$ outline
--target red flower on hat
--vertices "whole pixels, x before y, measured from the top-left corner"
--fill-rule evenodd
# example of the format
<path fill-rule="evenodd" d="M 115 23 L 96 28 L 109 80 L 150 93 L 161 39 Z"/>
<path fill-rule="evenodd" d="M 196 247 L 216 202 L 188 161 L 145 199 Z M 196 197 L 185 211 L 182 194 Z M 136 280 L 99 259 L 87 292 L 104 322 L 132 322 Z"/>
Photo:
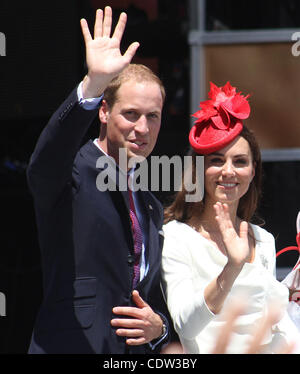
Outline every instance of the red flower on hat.
<path fill-rule="evenodd" d="M 217 128 L 221 130 L 227 129 L 230 125 L 232 121 L 232 117 L 242 120 L 248 118 L 250 113 L 250 107 L 247 99 L 249 95 L 245 97 L 240 93 L 236 93 L 236 88 L 231 86 L 232 85 L 228 82 L 222 87 L 217 87 L 214 83 L 210 82 L 210 90 L 209 94 L 210 100 L 205 101 L 200 103 L 200 110 L 193 114 L 194 117 L 199 118 L 194 122 L 197 124 L 203 123 L 203 126 L 211 125 L 211 122 L 206 122 L 210 119 Z"/>
<path fill-rule="evenodd" d="M 197 119 L 189 134 L 189 141 L 193 149 L 200 154 L 208 154 L 216 151 L 226 146 L 240 134 L 243 128 L 243 120 L 249 117 L 250 111 L 250 106 L 247 100 L 249 94 L 246 97 L 236 92 L 236 88 L 228 82 L 222 87 L 218 87 L 211 82 L 210 85 L 209 100 L 200 103 L 200 110 L 193 114 Z"/>

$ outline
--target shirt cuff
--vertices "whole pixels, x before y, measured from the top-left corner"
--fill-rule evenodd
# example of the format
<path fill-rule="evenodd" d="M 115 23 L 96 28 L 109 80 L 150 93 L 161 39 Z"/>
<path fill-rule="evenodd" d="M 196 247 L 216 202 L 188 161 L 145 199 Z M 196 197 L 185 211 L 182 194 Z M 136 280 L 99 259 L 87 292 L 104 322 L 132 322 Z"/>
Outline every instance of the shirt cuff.
<path fill-rule="evenodd" d="M 77 93 L 79 105 L 82 106 L 83 109 L 88 110 L 93 110 L 99 108 L 101 100 L 102 100 L 104 95 L 102 94 L 100 97 L 94 98 L 83 99 L 82 88 L 82 86 L 83 82 L 81 81 L 77 89 Z"/>
<path fill-rule="evenodd" d="M 158 338 L 148 343 L 151 349 L 151 350 L 155 350 L 156 347 L 160 344 L 168 337 L 169 333 L 169 325 L 168 321 L 165 317 L 164 315 L 159 312 L 156 311 L 156 313 L 160 316 L 162 320 L 164 325 L 166 326 L 166 330 L 164 334 Z"/>

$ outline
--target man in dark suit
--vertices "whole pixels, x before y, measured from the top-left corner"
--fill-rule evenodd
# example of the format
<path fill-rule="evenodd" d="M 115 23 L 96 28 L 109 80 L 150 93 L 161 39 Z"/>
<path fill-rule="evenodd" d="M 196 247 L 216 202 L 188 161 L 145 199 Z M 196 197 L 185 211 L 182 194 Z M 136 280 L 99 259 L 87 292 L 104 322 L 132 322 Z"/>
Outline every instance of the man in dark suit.
<path fill-rule="evenodd" d="M 127 171 L 120 168 L 119 149 L 126 150 L 127 161 L 133 157 L 146 157 L 151 153 L 158 136 L 165 93 L 160 81 L 147 67 L 130 64 L 139 44 L 134 42 L 122 56 L 120 52 L 120 44 L 126 23 L 126 14 L 122 14 L 111 37 L 112 9 L 106 6 L 105 11 L 97 10 L 93 39 L 90 34 L 86 20 L 80 20 L 85 43 L 88 72 L 85 78 L 54 114 L 40 136 L 28 168 L 28 180 L 34 199 L 42 258 L 44 295 L 33 333 L 29 353 L 145 353 L 157 350 L 167 335 L 166 328 L 167 322 L 161 311 L 160 271 L 163 213 L 161 205 L 149 191 L 130 191 L 119 188 L 121 178 L 127 180 Z M 118 171 L 114 187 L 100 192 L 98 173 L 107 172 L 106 166 Z M 98 114 L 101 122 L 100 137 L 81 146 L 81 142 L 89 127 Z M 141 249 L 140 259 L 136 261 L 134 251 L 136 245 Z M 137 224 L 142 238 L 137 245 Z M 135 210 L 137 223 L 131 216 L 131 209 Z M 137 284 L 132 282 L 137 269 Z"/>

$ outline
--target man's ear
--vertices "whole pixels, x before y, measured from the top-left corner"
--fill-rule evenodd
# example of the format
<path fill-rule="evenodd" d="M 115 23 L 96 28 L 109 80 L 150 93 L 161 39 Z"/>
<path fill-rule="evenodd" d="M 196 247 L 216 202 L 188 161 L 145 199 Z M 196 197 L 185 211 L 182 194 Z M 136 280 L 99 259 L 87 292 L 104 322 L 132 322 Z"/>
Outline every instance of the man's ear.
<path fill-rule="evenodd" d="M 103 124 L 107 124 L 109 116 L 109 107 L 106 101 L 104 100 L 103 99 L 99 110 L 99 118 L 101 123 Z"/>

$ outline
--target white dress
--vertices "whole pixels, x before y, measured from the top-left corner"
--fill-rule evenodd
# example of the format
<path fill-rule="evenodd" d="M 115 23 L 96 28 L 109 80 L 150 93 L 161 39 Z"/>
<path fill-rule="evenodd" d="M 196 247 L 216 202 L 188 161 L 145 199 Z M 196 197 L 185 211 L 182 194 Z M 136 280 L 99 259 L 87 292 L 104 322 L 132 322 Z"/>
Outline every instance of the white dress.
<path fill-rule="evenodd" d="M 224 323 L 221 313 L 215 316 L 207 306 L 204 299 L 204 290 L 209 283 L 220 274 L 227 262 L 227 257 L 212 243 L 188 225 L 174 220 L 165 225 L 163 229 L 165 237 L 162 262 L 162 272 L 163 286 L 169 310 L 173 320 L 175 329 L 178 334 L 185 353 L 211 353 L 220 330 L 220 326 Z M 234 283 L 232 288 L 225 301 L 223 309 L 233 295 L 242 295 L 247 298 L 248 307 L 246 313 L 238 318 L 236 328 L 233 334 L 226 353 L 244 353 L 251 337 L 251 333 L 260 319 L 266 312 L 270 302 L 280 303 L 285 310 L 288 303 L 288 289 L 275 279 L 275 263 L 276 257 L 274 237 L 265 230 L 255 225 L 251 225 L 256 241 L 255 260 L 251 263 L 246 263 Z M 274 327 L 265 338 L 263 342 L 266 354 L 273 352 L 275 342 L 281 340 L 287 341 L 296 339 L 293 331 L 297 330 L 285 312 L 282 321 Z"/>

